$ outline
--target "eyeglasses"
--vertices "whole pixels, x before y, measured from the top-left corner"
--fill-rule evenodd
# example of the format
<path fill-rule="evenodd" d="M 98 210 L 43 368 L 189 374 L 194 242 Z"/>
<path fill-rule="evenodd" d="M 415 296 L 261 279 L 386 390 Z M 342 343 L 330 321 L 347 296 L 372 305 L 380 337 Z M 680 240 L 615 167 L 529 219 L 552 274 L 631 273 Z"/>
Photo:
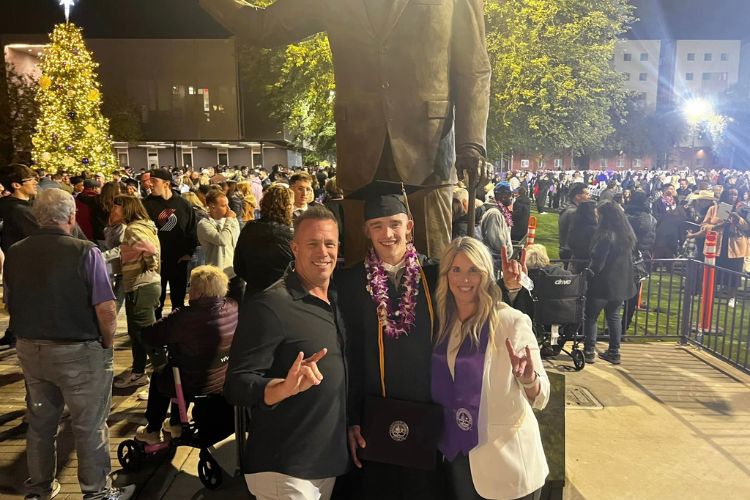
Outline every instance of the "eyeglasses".
<path fill-rule="evenodd" d="M 36 177 L 31 177 L 33 178 L 27 178 L 21 179 L 21 182 L 19 183 L 23 184 L 27 182 L 35 181 L 38 182 Z"/>

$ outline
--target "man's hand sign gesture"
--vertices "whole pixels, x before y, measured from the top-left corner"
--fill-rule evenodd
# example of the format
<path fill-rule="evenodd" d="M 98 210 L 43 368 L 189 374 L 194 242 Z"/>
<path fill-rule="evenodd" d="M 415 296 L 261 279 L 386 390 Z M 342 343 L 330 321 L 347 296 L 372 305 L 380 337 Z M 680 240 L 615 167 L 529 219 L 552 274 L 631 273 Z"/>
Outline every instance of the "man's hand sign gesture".
<path fill-rule="evenodd" d="M 285 379 L 274 379 L 266 385 L 264 395 L 264 401 L 266 405 L 272 406 L 288 398 L 296 395 L 309 389 L 314 385 L 318 385 L 323 381 L 323 376 L 316 364 L 327 354 L 327 349 L 325 348 L 305 359 L 303 351 L 299 353 L 289 370 Z"/>
<path fill-rule="evenodd" d="M 328 349 L 324 349 L 303 360 L 304 353 L 300 352 L 292 366 L 289 370 L 283 384 L 285 391 L 288 396 L 293 396 L 299 393 L 307 390 L 314 385 L 319 385 L 323 379 L 323 375 L 319 370 L 316 363 L 326 355 Z"/>

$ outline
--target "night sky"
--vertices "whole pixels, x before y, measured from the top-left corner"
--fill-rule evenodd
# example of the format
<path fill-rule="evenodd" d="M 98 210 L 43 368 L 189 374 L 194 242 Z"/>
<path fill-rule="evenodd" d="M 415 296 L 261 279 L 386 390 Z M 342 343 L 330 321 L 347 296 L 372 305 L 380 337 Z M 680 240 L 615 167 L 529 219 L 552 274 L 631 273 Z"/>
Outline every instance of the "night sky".
<path fill-rule="evenodd" d="M 750 0 L 631 0 L 636 7 L 636 16 L 641 20 L 634 25 L 630 36 L 645 39 L 737 39 L 746 40 L 750 39 Z"/>
<path fill-rule="evenodd" d="M 226 32 L 201 10 L 197 0 L 79 0 L 73 10 L 72 20 L 84 27 L 86 36 L 93 38 L 127 37 L 138 38 L 210 38 L 226 36 Z M 634 25 L 630 37 L 650 39 L 741 39 L 750 40 L 750 0 L 631 0 L 637 8 L 636 15 L 641 20 Z M 50 32 L 54 24 L 65 19 L 58 0 L 0 0 L 0 33 L 43 34 Z"/>

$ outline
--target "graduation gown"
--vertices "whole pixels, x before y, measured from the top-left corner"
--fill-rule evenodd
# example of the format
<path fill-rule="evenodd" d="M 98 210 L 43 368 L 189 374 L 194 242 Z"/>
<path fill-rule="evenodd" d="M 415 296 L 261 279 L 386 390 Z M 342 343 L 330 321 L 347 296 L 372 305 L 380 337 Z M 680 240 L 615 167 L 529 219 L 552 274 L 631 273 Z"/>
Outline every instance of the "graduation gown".
<path fill-rule="evenodd" d="M 335 277 L 342 313 L 349 337 L 349 355 L 350 375 L 348 425 L 361 425 L 365 396 L 381 396 L 381 389 L 378 338 L 378 322 L 375 303 L 366 288 L 367 278 L 364 263 L 359 263 L 351 268 L 337 272 Z M 420 279 L 416 310 L 416 322 L 408 335 L 402 335 L 397 339 L 383 335 L 386 397 L 418 402 L 431 402 L 432 322 L 437 326 L 437 316 L 431 319 L 425 291 L 425 283 Z M 440 498 L 436 472 L 421 471 L 398 466 L 367 462 L 351 493 L 351 498 L 361 498 L 382 500 L 401 499 L 432 499 Z M 435 300 L 439 267 L 437 263 L 420 256 L 430 295 Z M 389 279 L 389 295 L 392 303 L 396 308 L 403 291 L 401 284 L 397 287 Z"/>

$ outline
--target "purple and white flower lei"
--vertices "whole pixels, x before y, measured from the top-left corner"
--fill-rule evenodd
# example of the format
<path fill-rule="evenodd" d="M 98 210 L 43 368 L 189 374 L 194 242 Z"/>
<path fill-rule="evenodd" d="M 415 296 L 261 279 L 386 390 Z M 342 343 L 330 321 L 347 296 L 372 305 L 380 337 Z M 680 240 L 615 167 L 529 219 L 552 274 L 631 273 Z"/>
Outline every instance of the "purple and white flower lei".
<path fill-rule="evenodd" d="M 501 203 L 497 202 L 497 206 L 499 210 L 503 216 L 509 228 L 513 226 L 512 212 L 505 206 Z"/>
<path fill-rule="evenodd" d="M 405 257 L 405 270 L 403 284 L 404 290 L 397 310 L 394 311 L 388 292 L 388 277 L 382 262 L 373 248 L 369 249 L 365 262 L 368 283 L 366 287 L 377 307 L 377 315 L 379 320 L 383 324 L 386 335 L 397 340 L 402 334 L 407 335 L 415 323 L 416 297 L 419 293 L 420 267 L 418 255 L 412 243 L 408 243 Z"/>

